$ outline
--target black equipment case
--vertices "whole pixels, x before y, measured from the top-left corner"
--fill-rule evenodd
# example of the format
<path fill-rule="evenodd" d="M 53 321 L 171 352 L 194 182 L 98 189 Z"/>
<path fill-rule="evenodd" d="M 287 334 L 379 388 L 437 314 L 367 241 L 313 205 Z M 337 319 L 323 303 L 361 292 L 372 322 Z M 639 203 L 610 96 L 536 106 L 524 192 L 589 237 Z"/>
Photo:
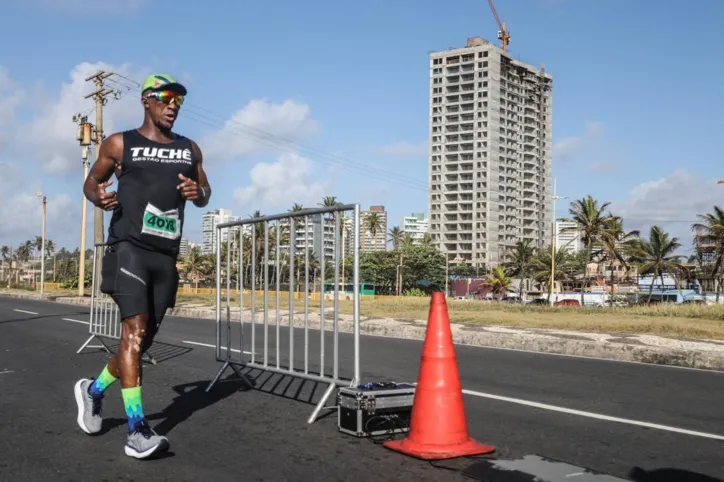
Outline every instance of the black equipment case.
<path fill-rule="evenodd" d="M 358 437 L 395 434 L 408 432 L 412 407 L 414 399 L 415 386 L 408 384 L 384 383 L 372 383 L 355 387 L 343 387 L 338 390 L 337 397 L 339 431 Z"/>

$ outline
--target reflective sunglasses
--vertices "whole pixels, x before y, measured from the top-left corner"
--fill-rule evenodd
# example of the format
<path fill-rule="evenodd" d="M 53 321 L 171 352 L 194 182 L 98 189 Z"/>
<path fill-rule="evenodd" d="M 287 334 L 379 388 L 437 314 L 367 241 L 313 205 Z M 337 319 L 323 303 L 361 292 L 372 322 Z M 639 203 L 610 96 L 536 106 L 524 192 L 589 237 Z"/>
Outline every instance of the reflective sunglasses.
<path fill-rule="evenodd" d="M 154 98 L 159 101 L 164 103 L 169 104 L 173 102 L 180 107 L 184 102 L 184 96 L 174 92 L 168 91 L 161 91 L 157 92 L 150 92 L 147 96 L 147 98 Z"/>

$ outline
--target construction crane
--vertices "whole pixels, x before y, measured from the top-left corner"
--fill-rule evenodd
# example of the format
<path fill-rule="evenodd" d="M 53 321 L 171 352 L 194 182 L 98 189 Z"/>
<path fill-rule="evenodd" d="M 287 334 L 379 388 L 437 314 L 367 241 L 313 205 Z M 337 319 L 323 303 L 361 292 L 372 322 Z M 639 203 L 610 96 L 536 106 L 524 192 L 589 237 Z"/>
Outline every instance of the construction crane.
<path fill-rule="evenodd" d="M 496 9 L 492 0 L 488 0 L 488 2 L 495 18 L 499 28 L 498 37 L 501 41 L 501 46 L 502 50 L 507 51 L 507 47 L 510 42 L 510 36 L 505 24 L 500 19 Z"/>

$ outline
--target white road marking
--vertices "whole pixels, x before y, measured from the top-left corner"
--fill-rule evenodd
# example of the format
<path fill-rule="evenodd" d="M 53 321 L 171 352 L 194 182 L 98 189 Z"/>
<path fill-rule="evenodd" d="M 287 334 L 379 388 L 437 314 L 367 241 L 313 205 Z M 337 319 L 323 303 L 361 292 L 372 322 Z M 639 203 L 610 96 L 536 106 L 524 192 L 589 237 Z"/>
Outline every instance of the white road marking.
<path fill-rule="evenodd" d="M 570 358 L 595 361 L 630 364 L 655 368 L 659 368 L 687 370 L 719 374 L 724 373 L 724 371 L 713 369 L 680 366 L 659 364 L 629 360 L 620 360 L 601 357 L 569 354 L 537 351 L 515 348 L 467 344 L 463 343 L 455 342 L 454 347 L 462 347 L 478 349 L 517 352 L 526 354 L 548 356 Z M 423 343 L 422 339 L 407 338 L 400 336 L 385 335 L 366 333 L 361 333 L 361 336 L 402 340 Z M 346 332 L 339 332 L 345 334 L 352 335 L 352 333 Z"/>
<path fill-rule="evenodd" d="M 513 348 L 475 345 L 455 343 L 456 347 L 462 346 L 472 348 L 491 350 L 509 351 L 535 355 L 562 357 L 604 362 L 631 364 L 653 368 L 670 369 L 686 370 L 711 373 L 712 374 L 722 374 L 724 371 L 710 369 L 658 364 L 629 360 L 619 360 L 600 357 L 544 352 Z M 366 333 L 361 333 L 361 336 L 365 337 L 388 338 L 401 340 L 405 340 L 422 344 L 423 340 L 396 336 L 382 335 Z M 194 321 L 209 322 L 214 322 L 214 319 L 198 318 L 191 318 L 187 316 L 177 315 L 167 315 L 168 317 L 181 318 Z M 33 300 L 44 303 L 54 303 L 44 300 Z M 353 335 L 349 332 L 340 332 L 340 334 Z M 310 331 L 318 332 L 320 330 L 310 328 Z M 38 313 L 26 312 L 30 314 L 36 314 Z M 245 320 L 245 324 L 250 323 Z"/>
<path fill-rule="evenodd" d="M 463 393 L 468 395 L 496 400 L 568 414 L 606 421 L 621 423 L 665 431 L 718 440 L 724 440 L 724 435 L 701 432 L 658 424 L 610 416 L 596 413 L 573 409 L 515 398 L 471 390 L 463 389 Z M 191 341 L 181 341 L 183 343 L 211 348 L 215 348 L 215 345 Z M 239 350 L 233 349 L 230 350 L 239 354 Z M 244 354 L 251 354 L 245 351 Z M 222 350 L 227 350 L 223 346 Z"/>
<path fill-rule="evenodd" d="M 211 348 L 215 348 L 215 345 L 197 342 L 191 341 L 182 341 L 182 344 L 183 343 L 200 346 Z M 232 348 L 231 347 L 231 351 L 236 353 L 240 353 L 240 350 Z M 245 351 L 244 350 L 243 354 L 251 354 L 251 352 Z M 221 347 L 222 350 L 226 350 L 226 347 Z"/>
<path fill-rule="evenodd" d="M 78 320 L 67 318 L 62 318 L 63 321 L 74 322 L 76 323 L 88 325 L 90 323 L 87 321 Z"/>
<path fill-rule="evenodd" d="M 14 309 L 15 312 L 25 313 L 28 314 L 36 315 L 39 313 L 35 312 L 29 311 L 17 309 Z"/>
<path fill-rule="evenodd" d="M 5 371 L 0 371 L 0 375 L 5 374 L 14 373 L 14 371 L 12 370 L 3 370 Z"/>
<path fill-rule="evenodd" d="M 573 415 L 606 421 L 632 425 L 659 430 L 672 432 L 705 438 L 719 440 L 724 440 L 724 435 L 715 434 L 690 430 L 669 426 L 635 420 L 616 417 L 590 412 L 525 400 L 476 391 L 463 389 L 463 393 L 473 396 L 485 398 L 532 407 Z"/>

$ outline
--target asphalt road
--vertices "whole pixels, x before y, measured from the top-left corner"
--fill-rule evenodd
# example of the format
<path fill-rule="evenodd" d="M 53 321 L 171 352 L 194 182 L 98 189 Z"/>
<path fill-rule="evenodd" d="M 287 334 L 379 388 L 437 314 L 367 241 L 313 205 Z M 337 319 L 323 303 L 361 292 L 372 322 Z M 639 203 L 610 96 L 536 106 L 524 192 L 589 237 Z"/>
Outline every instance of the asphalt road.
<path fill-rule="evenodd" d="M 118 388 L 113 387 L 106 400 L 107 433 L 94 437 L 85 436 L 76 426 L 72 384 L 80 377 L 95 376 L 109 357 L 95 348 L 78 355 L 74 353 L 87 338 L 88 308 L 0 297 L 0 480 L 199 480 L 206 475 L 225 480 L 291 481 L 314 480 L 465 480 L 454 472 L 392 452 L 376 444 L 338 433 L 334 415 L 307 426 L 306 419 L 313 408 L 307 401 L 311 392 L 318 399 L 325 387 L 251 371 L 257 379 L 257 389 L 247 392 L 235 378 L 220 382 L 209 395 L 202 392 L 219 367 L 211 347 L 215 338 L 214 321 L 168 317 L 152 351 L 160 364 L 144 369 L 144 410 L 160 432 L 167 433 L 172 445 L 170 457 L 141 463 L 122 454 L 125 420 Z M 460 346 L 457 355 L 471 436 L 498 447 L 497 458 L 516 458 L 530 453 L 550 457 L 624 478 L 634 466 L 648 470 L 670 468 L 724 478 L 724 373 Z M 362 336 L 362 381 L 389 380 L 415 382 L 419 365 L 421 342 Z M 351 335 L 339 334 L 339 357 L 343 376 L 351 375 Z M 295 366 L 303 368 L 305 339 L 302 329 L 294 331 Z M 269 326 L 269 362 L 275 364 L 276 325 Z M 245 325 L 245 346 L 240 346 L 235 328 L 232 348 L 250 351 L 250 326 Z M 319 353 L 320 332 L 309 330 L 309 353 Z M 331 370 L 333 336 L 325 335 L 326 372 Z M 436 464 L 461 470 L 473 461 L 463 459 Z M 283 351 L 289 348 L 287 328 L 281 327 L 279 341 Z M 256 326 L 256 355 L 263 354 L 261 340 L 263 328 Z M 309 359 L 310 369 L 319 369 L 318 358 Z"/>

